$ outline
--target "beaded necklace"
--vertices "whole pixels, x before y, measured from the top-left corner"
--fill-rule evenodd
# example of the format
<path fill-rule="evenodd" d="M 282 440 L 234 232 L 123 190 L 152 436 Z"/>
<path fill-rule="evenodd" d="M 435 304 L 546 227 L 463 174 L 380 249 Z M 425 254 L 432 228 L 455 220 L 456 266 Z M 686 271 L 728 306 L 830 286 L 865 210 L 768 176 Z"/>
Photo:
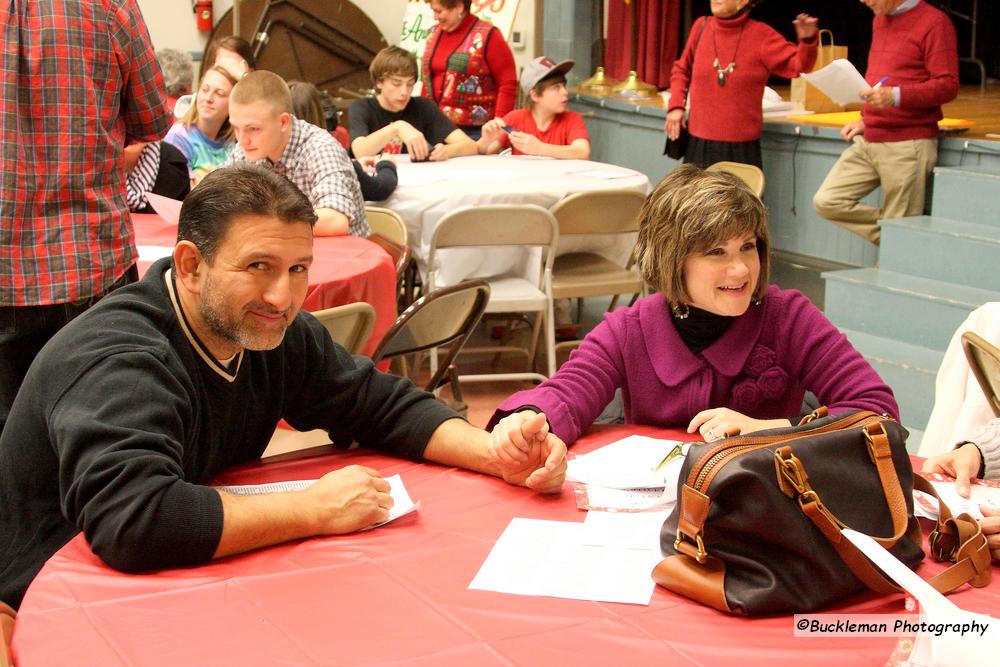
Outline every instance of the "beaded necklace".
<path fill-rule="evenodd" d="M 720 62 L 716 38 L 717 28 L 717 24 L 713 22 L 713 47 L 715 54 L 713 65 L 717 71 L 717 82 L 719 86 L 724 86 L 728 75 L 735 69 L 735 61 L 746 25 L 745 21 L 741 27 L 731 62 L 723 68 Z"/>

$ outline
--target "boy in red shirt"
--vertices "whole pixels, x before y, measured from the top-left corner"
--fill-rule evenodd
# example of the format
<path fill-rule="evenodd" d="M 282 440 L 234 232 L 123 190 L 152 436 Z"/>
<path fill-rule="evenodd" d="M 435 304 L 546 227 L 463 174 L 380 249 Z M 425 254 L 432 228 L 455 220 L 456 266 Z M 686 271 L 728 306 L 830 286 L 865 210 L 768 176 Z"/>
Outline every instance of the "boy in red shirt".
<path fill-rule="evenodd" d="M 589 159 L 590 151 L 589 136 L 580 113 L 567 110 L 568 98 L 565 75 L 574 65 L 574 61 L 556 62 L 545 56 L 534 59 L 525 66 L 520 79 L 520 85 L 528 100 L 528 108 L 513 110 L 502 118 L 495 118 L 484 125 L 481 138 L 477 142 L 480 155 L 497 153 L 510 145 L 514 155 L 526 154 L 565 159 Z"/>

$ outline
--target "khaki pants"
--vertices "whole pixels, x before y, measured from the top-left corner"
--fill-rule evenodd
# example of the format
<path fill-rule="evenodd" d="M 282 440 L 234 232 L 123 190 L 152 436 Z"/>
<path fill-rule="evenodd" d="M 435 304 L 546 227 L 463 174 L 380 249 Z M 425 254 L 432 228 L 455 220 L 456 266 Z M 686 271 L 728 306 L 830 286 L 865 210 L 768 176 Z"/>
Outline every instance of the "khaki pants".
<path fill-rule="evenodd" d="M 813 199 L 814 207 L 820 216 L 876 244 L 880 242 L 880 228 L 878 221 L 882 219 L 923 215 L 927 178 L 936 163 L 937 155 L 937 139 L 921 139 L 879 143 L 869 143 L 861 136 L 856 136 L 852 144 L 842 155 L 826 177 Z M 859 201 L 880 186 L 884 189 L 881 209 Z"/>

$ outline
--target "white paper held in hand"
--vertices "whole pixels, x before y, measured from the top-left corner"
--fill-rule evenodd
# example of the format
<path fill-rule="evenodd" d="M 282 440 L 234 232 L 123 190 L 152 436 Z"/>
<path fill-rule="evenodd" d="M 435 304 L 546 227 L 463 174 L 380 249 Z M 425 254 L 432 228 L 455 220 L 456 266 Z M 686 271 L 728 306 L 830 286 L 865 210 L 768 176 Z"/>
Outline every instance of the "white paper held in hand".
<path fill-rule="evenodd" d="M 804 73 L 800 74 L 805 80 L 814 85 L 836 103 L 842 105 L 861 102 L 860 92 L 869 87 L 864 78 L 850 61 L 845 59 L 836 59 L 826 66 L 811 73 Z"/>
<path fill-rule="evenodd" d="M 1000 655 L 1000 621 L 989 616 L 969 612 L 959 608 L 870 537 L 846 527 L 840 532 L 891 579 L 917 599 L 921 609 L 921 621 L 930 624 L 962 624 L 974 621 L 987 627 L 981 636 L 972 633 L 944 632 L 937 636 L 927 633 L 918 634 L 909 661 L 911 665 L 932 665 L 942 667 L 976 667 L 986 664 L 983 657 Z"/>
<path fill-rule="evenodd" d="M 219 490 L 236 495 L 258 495 L 272 493 L 300 491 L 306 489 L 317 480 L 296 480 L 255 485 L 232 485 L 215 487 Z M 414 503 L 410 497 L 399 474 L 384 478 L 390 484 L 390 494 L 395 502 L 386 520 L 363 529 L 366 530 L 380 526 L 392 521 L 419 508 L 420 502 Z"/>

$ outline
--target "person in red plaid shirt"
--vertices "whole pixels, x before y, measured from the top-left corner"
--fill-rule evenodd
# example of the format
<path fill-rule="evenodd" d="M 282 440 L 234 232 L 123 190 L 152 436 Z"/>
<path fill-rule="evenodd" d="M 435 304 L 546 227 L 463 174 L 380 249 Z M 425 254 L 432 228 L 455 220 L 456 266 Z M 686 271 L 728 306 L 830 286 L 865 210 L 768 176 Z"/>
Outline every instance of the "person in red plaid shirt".
<path fill-rule="evenodd" d="M 123 147 L 133 141 L 158 141 L 172 122 L 165 108 L 163 80 L 137 0 L 14 0 L 0 6 L 3 52 L 0 56 L 0 430 L 5 422 L 11 404 L 29 365 L 46 341 L 62 326 L 115 287 L 136 280 L 136 249 L 125 197 Z"/>

